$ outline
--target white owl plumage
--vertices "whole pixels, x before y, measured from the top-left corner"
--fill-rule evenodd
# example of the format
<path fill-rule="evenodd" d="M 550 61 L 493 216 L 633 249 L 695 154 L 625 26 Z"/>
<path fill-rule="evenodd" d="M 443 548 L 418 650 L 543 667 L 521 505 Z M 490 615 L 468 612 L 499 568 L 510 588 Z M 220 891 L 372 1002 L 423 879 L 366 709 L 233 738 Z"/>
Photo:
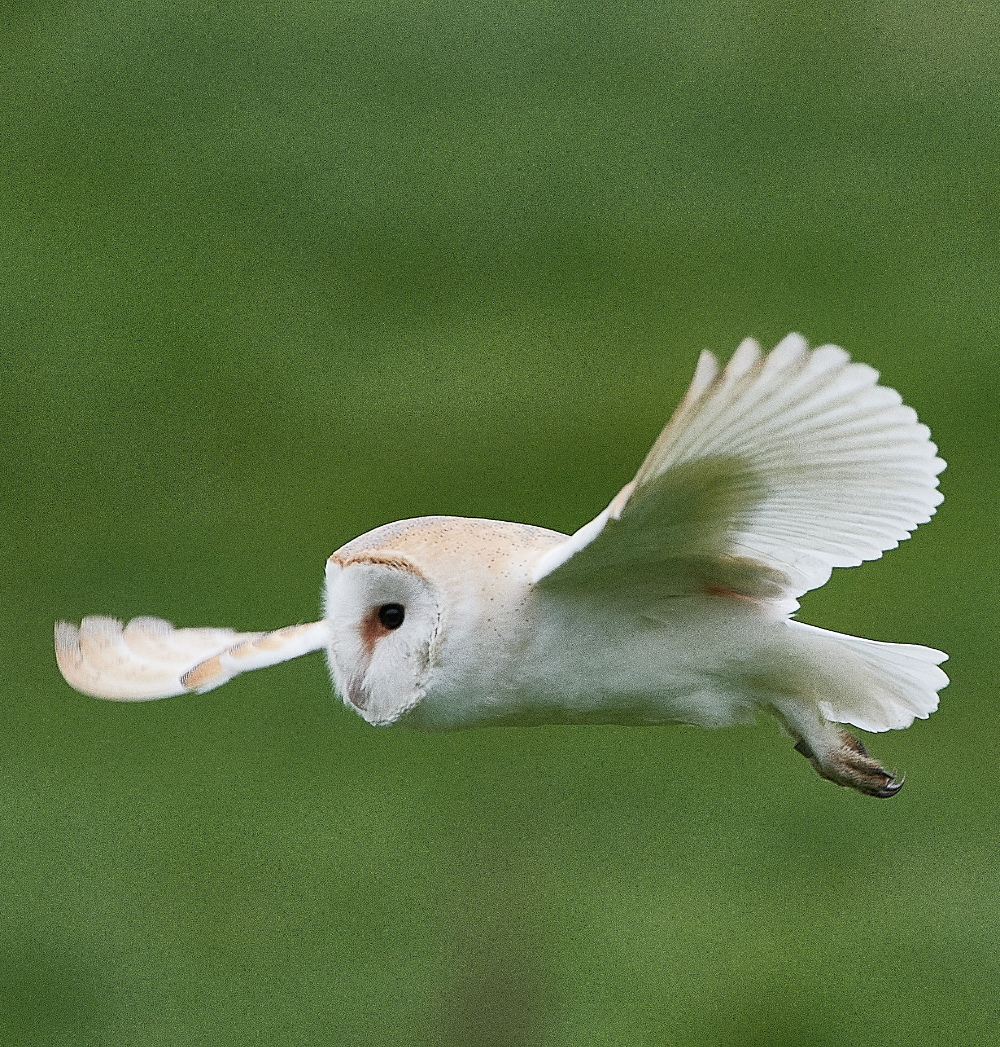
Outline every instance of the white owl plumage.
<path fill-rule="evenodd" d="M 324 618 L 271 632 L 239 633 L 229 629 L 177 628 L 158 618 L 115 619 L 97 616 L 55 626 L 56 656 L 65 680 L 87 695 L 120 700 L 146 700 L 211 689 L 242 673 L 324 648 L 336 691 L 370 723 L 440 730 L 491 724 L 583 723 L 724 725 L 751 721 L 759 708 L 773 713 L 822 777 L 874 796 L 893 796 L 901 786 L 841 724 L 876 732 L 906 727 L 933 712 L 947 677 L 938 666 L 947 655 L 926 647 L 878 642 L 821 630 L 791 619 L 800 595 L 827 582 L 832 570 L 877 558 L 930 518 L 941 499 L 936 478 L 944 466 L 926 428 L 894 390 L 878 385 L 878 373 L 832 345 L 810 350 L 799 335 L 790 335 L 765 357 L 752 339 L 741 344 L 723 371 L 711 353 L 703 353 L 687 393 L 635 476 L 597 517 L 571 536 L 524 524 L 439 516 L 400 521 L 377 528 L 341 547 L 327 562 Z"/>

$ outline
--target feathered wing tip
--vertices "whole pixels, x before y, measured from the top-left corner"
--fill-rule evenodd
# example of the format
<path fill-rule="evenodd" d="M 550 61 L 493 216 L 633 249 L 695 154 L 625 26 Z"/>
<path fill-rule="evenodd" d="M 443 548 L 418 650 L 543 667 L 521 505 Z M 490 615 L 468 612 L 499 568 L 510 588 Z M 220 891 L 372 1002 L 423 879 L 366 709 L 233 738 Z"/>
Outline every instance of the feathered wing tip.
<path fill-rule="evenodd" d="M 189 689 L 182 681 L 182 677 L 206 658 L 217 655 L 238 643 L 261 638 L 262 634 L 239 634 L 233 629 L 176 629 L 168 622 L 157 618 L 143 617 L 132 619 L 127 626 L 117 619 L 101 616 L 83 618 L 79 627 L 67 622 L 56 623 L 55 644 L 57 662 L 64 677 L 75 689 L 92 696 L 117 700 L 149 700 L 187 693 Z"/>
<path fill-rule="evenodd" d="M 711 458 L 739 460 L 765 493 L 745 516 L 735 521 L 734 553 L 760 560 L 787 576 L 790 598 L 823 584 L 834 566 L 854 566 L 894 547 L 934 513 L 943 496 L 937 490 L 937 476 L 945 468 L 927 429 L 894 390 L 878 385 L 878 372 L 863 363 L 852 363 L 846 351 L 830 344 L 810 350 L 801 335 L 788 335 L 765 357 L 754 340 L 744 340 L 721 373 L 710 354 L 703 355 L 688 393 L 643 463 L 634 482 L 637 497 L 644 485 L 678 465 Z"/>
<path fill-rule="evenodd" d="M 210 690 L 246 670 L 271 665 L 323 647 L 328 639 L 328 627 L 325 621 L 281 629 L 268 633 L 240 633 L 228 628 L 200 628 L 178 629 L 162 619 L 147 617 L 134 618 L 126 625 L 113 617 L 93 616 L 84 618 L 79 627 L 67 622 L 55 623 L 55 653 L 60 672 L 71 686 L 89 696 L 122 701 L 142 701 L 170 697 L 189 692 Z"/>

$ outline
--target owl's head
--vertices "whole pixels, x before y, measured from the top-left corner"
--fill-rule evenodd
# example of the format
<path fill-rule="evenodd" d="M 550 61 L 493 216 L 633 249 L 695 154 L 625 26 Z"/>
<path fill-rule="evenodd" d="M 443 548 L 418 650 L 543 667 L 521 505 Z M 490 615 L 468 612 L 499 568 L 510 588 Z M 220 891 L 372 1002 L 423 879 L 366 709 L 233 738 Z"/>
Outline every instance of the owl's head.
<path fill-rule="evenodd" d="M 354 540 L 330 556 L 326 567 L 325 617 L 329 627 L 328 660 L 335 688 L 370 724 L 390 725 L 419 703 L 438 683 L 446 693 L 458 690 L 471 673 L 477 673 L 482 688 L 484 665 L 500 664 L 513 635 L 524 626 L 523 606 L 530 584 L 530 564 L 563 535 L 522 525 L 453 517 L 426 517 L 382 526 Z"/>

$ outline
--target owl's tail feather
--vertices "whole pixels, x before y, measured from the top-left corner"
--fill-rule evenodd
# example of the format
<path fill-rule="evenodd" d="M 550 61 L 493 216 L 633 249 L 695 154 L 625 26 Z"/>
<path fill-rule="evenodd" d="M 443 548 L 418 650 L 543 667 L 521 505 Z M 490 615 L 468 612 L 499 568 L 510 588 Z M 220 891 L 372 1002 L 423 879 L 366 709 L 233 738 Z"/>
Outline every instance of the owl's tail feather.
<path fill-rule="evenodd" d="M 825 719 L 840 724 L 850 724 L 868 732 L 880 732 L 908 727 L 916 718 L 925 719 L 938 708 L 938 692 L 948 684 L 948 677 L 939 665 L 948 658 L 942 651 L 917 645 L 880 642 L 832 632 L 790 620 L 788 625 L 808 650 L 811 659 L 836 686 L 822 688 L 822 693 L 817 695 L 819 710 Z"/>
<path fill-rule="evenodd" d="M 939 665 L 947 657 L 940 651 L 916 645 L 884 643 L 831 632 L 789 620 L 790 637 L 796 654 L 793 693 L 776 694 L 771 707 L 796 742 L 795 749 L 807 758 L 821 777 L 869 795 L 884 798 L 894 796 L 903 785 L 903 777 L 887 771 L 857 738 L 840 727 L 848 723 L 865 731 L 878 732 L 908 727 L 916 718 L 927 718 L 938 706 L 937 692 L 949 682 Z"/>

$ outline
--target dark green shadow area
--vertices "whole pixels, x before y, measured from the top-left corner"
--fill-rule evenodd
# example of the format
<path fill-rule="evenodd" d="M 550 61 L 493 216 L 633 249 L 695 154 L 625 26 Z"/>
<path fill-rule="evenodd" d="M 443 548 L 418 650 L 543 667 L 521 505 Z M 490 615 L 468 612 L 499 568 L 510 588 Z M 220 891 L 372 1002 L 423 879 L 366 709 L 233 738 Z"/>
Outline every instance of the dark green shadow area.
<path fill-rule="evenodd" d="M 328 3 L 83 3 L 8 4 L 0 55 L 4 140 L 0 155 L 0 417 L 5 511 L 0 536 L 0 640 L 7 670 L 0 696 L 0 1043 L 105 1047 L 286 1044 L 625 1045 L 973 1044 L 995 1039 L 998 906 L 996 751 L 998 210 L 1000 18 L 987 6 L 892 0 L 839 13 L 804 3 Z M 511 519 L 572 531 L 598 512 L 633 472 L 686 387 L 701 347 L 728 354 L 747 333 L 771 344 L 793 329 L 875 365 L 931 427 L 949 464 L 939 516 L 901 548 L 806 597 L 801 618 L 827 628 L 947 649 L 952 683 L 930 721 L 869 742 L 908 782 L 893 803 L 872 802 L 821 782 L 772 725 L 726 731 L 536 728 L 429 737 L 372 730 L 340 706 L 318 658 L 289 663 L 199 697 L 135 706 L 99 703 L 69 691 L 53 665 L 51 623 L 92 613 L 160 615 L 181 624 L 268 628 L 316 617 L 325 556 L 349 539 L 385 521 L 434 512 Z"/>

